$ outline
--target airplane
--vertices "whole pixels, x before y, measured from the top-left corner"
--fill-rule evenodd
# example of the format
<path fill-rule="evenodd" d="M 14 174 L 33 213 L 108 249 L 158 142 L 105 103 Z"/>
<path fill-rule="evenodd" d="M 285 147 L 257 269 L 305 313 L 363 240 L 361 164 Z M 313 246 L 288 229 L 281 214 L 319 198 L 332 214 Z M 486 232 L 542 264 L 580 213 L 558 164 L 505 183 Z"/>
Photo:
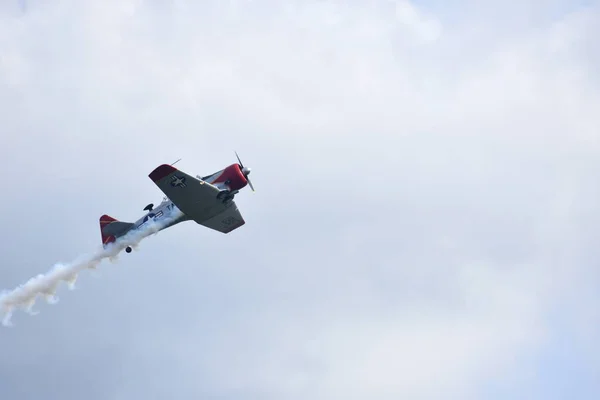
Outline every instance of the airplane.
<path fill-rule="evenodd" d="M 120 221 L 106 214 L 102 215 L 99 220 L 102 240 L 104 249 L 108 245 L 129 232 L 140 228 L 150 219 L 157 221 L 170 215 L 176 210 L 181 211 L 181 215 L 158 230 L 163 230 L 179 223 L 192 220 L 201 225 L 226 234 L 244 225 L 245 221 L 234 201 L 235 195 L 248 184 L 254 192 L 254 188 L 248 176 L 252 172 L 250 168 L 244 166 L 236 152 L 238 163 L 234 163 L 219 171 L 203 177 L 198 175 L 194 177 L 172 166 L 180 160 L 170 164 L 163 164 L 155 168 L 148 176 L 166 196 L 155 209 L 152 202 L 142 209 L 148 212 L 134 223 Z M 130 254 L 133 248 L 126 246 L 126 252 Z"/>

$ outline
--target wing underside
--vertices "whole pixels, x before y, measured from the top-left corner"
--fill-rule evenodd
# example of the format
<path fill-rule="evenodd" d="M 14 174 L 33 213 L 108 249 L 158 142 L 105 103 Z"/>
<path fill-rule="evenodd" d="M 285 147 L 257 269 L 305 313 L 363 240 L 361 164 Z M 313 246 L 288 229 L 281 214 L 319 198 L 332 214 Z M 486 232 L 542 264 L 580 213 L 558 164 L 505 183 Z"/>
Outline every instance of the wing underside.
<path fill-rule="evenodd" d="M 233 200 L 226 204 L 216 197 L 221 192 L 218 188 L 208 182 L 198 179 L 167 164 L 162 164 L 148 175 L 164 194 L 185 214 L 199 224 L 226 234 L 246 223 Z"/>
<path fill-rule="evenodd" d="M 235 204 L 231 201 L 228 208 L 222 212 L 210 218 L 199 223 L 204 226 L 218 231 L 224 233 L 228 233 L 240 227 L 245 224 L 245 222 L 240 212 Z"/>

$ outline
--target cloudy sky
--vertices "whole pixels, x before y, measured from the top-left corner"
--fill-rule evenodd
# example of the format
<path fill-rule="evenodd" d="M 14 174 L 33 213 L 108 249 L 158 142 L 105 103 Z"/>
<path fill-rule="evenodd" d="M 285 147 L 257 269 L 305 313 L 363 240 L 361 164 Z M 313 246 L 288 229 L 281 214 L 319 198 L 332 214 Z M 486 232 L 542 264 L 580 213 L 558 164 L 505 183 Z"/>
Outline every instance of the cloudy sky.
<path fill-rule="evenodd" d="M 146 203 L 159 203 L 163 195 L 147 176 L 157 165 L 183 159 L 177 166 L 191 174 L 207 175 L 235 162 L 235 149 L 250 168 L 257 193 L 244 190 L 235 200 L 248 223 L 227 236 L 187 222 L 142 241 L 140 250 L 81 274 L 73 291 L 62 285 L 57 304 L 36 303 L 37 316 L 16 312 L 12 328 L 0 328 L 0 399 L 284 399 L 288 400 L 507 399 L 597 399 L 600 394 L 599 310 L 600 158 L 600 53 L 600 2 L 579 0 L 465 1 L 199 1 L 115 0 L 65 1 L 0 0 L 0 178 L 4 183 L 0 205 L 0 289 L 11 289 L 58 263 L 95 250 L 100 245 L 99 216 L 106 213 L 124 221 L 136 221 Z"/>

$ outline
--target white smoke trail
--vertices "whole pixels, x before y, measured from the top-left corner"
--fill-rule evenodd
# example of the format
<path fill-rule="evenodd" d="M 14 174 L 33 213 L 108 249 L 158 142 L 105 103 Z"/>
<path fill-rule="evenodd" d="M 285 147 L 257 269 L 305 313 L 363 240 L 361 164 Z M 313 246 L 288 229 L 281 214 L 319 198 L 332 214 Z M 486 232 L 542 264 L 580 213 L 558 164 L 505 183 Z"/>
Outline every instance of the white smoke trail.
<path fill-rule="evenodd" d="M 94 253 L 81 256 L 68 264 L 56 264 L 49 272 L 31 278 L 25 283 L 10 291 L 0 292 L 0 313 L 3 317 L 2 324 L 6 326 L 12 326 L 11 318 L 15 308 L 22 308 L 30 314 L 36 314 L 32 309 L 38 296 L 45 297 L 48 303 L 56 303 L 55 293 L 61 281 L 67 282 L 72 290 L 79 272 L 87 268 L 94 269 L 103 259 L 108 258 L 114 261 L 117 254 L 128 246 L 134 248 L 146 237 L 157 232 L 182 215 L 176 207 L 170 215 L 158 221 L 150 220 L 139 229 L 132 231 L 110 244 Z"/>

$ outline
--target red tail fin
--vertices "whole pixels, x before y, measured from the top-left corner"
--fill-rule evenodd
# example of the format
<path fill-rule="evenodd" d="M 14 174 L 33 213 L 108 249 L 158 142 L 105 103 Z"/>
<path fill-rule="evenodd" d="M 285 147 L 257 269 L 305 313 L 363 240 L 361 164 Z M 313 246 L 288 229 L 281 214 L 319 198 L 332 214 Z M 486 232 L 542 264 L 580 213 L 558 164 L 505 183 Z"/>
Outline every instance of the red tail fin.
<path fill-rule="evenodd" d="M 116 240 L 115 236 L 111 235 L 105 235 L 104 232 L 104 228 L 111 223 L 117 221 L 116 219 L 107 215 L 102 215 L 99 220 L 102 239 L 103 245 L 113 242 Z"/>

